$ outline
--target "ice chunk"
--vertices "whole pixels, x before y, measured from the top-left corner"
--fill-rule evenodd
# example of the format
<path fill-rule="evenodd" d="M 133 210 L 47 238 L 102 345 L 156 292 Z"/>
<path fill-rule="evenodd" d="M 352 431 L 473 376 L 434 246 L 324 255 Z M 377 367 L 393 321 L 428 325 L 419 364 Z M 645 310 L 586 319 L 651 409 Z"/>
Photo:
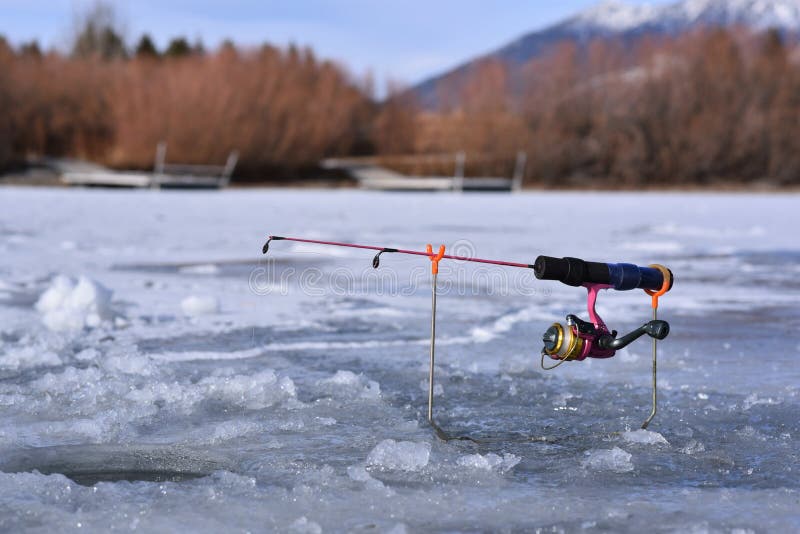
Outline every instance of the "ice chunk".
<path fill-rule="evenodd" d="M 209 377 L 202 379 L 199 383 L 205 390 L 202 395 L 207 398 L 214 398 L 220 401 L 244 407 L 248 409 L 262 409 L 273 405 L 279 402 L 296 396 L 296 390 L 294 382 L 288 377 L 278 377 L 274 370 L 268 369 L 249 375 L 239 375 L 223 377 Z"/>
<path fill-rule="evenodd" d="M 49 287 L 40 297 L 34 307 L 43 315 L 43 323 L 53 331 L 79 330 L 85 327 L 93 328 L 99 326 L 102 322 L 112 320 L 112 313 L 110 306 L 112 292 L 99 283 L 84 276 L 79 277 L 77 281 L 67 276 L 59 275 L 54 278 Z"/>
<path fill-rule="evenodd" d="M 386 439 L 379 443 L 369 454 L 366 461 L 368 466 L 376 467 L 389 470 L 417 471 L 423 468 L 428 464 L 431 450 L 431 444 L 426 442 L 397 441 L 390 439 Z"/>
<path fill-rule="evenodd" d="M 748 410 L 754 406 L 761 405 L 769 405 L 780 404 L 780 401 L 769 397 L 764 398 L 759 396 L 755 393 L 752 393 L 746 397 L 743 402 L 743 409 Z"/>
<path fill-rule="evenodd" d="M 669 442 L 660 433 L 646 430 L 644 429 L 640 429 L 633 431 L 627 431 L 622 433 L 622 437 L 626 441 L 633 443 L 655 445 L 669 445 Z"/>
<path fill-rule="evenodd" d="M 347 473 L 350 479 L 359 482 L 367 482 L 372 478 L 366 470 L 363 465 L 355 465 L 347 467 Z"/>
<path fill-rule="evenodd" d="M 357 482 L 362 482 L 365 484 L 365 488 L 371 491 L 379 491 L 389 496 L 390 496 L 395 494 L 394 490 L 385 486 L 384 483 L 379 480 L 372 477 L 367 471 L 363 465 L 354 465 L 347 468 L 347 473 L 349 478 Z"/>
<path fill-rule="evenodd" d="M 220 304 L 218 299 L 212 296 L 204 296 L 195 295 L 184 298 L 181 302 L 181 308 L 184 314 L 188 316 L 195 316 L 219 313 Z"/>
<path fill-rule="evenodd" d="M 336 397 L 351 399 L 357 398 L 366 399 L 379 399 L 381 394 L 380 386 L 378 382 L 368 379 L 362 375 L 358 375 L 350 371 L 344 370 L 338 370 L 332 377 L 320 380 L 317 384 L 325 393 L 330 394 Z"/>
<path fill-rule="evenodd" d="M 222 442 L 257 432 L 261 429 L 260 425 L 253 422 L 243 421 L 223 421 L 215 426 L 211 440 L 213 442 Z"/>
<path fill-rule="evenodd" d="M 456 461 L 459 466 L 475 469 L 490 470 L 495 470 L 499 472 L 506 472 L 510 470 L 520 462 L 520 458 L 513 454 L 505 453 L 502 457 L 493 453 L 489 453 L 485 455 L 475 454 L 462 456 Z"/>
<path fill-rule="evenodd" d="M 705 451 L 705 447 L 703 443 L 698 441 L 694 439 L 692 439 L 686 444 L 687 445 L 678 450 L 681 452 L 688 455 L 700 453 Z"/>
<path fill-rule="evenodd" d="M 289 529 L 292 533 L 311 534 L 321 534 L 322 530 L 321 526 L 317 523 L 313 521 L 308 520 L 304 515 L 292 523 Z"/>
<path fill-rule="evenodd" d="M 83 362 L 97 360 L 100 355 L 99 351 L 93 348 L 88 348 L 83 350 L 82 350 L 74 355 L 75 359 Z"/>
<path fill-rule="evenodd" d="M 632 455 L 626 451 L 618 447 L 611 449 L 597 449 L 586 451 L 586 457 L 581 464 L 583 468 L 601 471 L 611 471 L 619 473 L 631 472 L 635 467 L 631 461 Z"/>
<path fill-rule="evenodd" d="M 17 346 L 7 349 L 4 354 L 0 355 L 0 368 L 10 369 L 14 370 L 28 368 L 62 365 L 62 361 L 59 356 L 44 344 L 39 343 L 32 345 L 27 345 Z"/>

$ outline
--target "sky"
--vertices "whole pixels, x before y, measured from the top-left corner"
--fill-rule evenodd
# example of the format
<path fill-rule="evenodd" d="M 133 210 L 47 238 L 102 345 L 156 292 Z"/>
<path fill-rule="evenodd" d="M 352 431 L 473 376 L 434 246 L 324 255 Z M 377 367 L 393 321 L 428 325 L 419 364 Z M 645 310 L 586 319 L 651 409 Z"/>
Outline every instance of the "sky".
<path fill-rule="evenodd" d="M 495 49 L 528 32 L 543 28 L 595 4 L 598 0 L 332 0 L 116 0 L 109 2 L 114 6 L 128 42 L 134 42 L 147 31 L 162 48 L 172 36 L 183 35 L 192 40 L 201 38 L 207 47 L 214 47 L 227 37 L 238 44 L 254 46 L 267 42 L 277 45 L 293 43 L 312 46 L 318 56 L 333 59 L 345 65 L 355 75 L 372 74 L 379 85 L 391 80 L 406 84 L 413 84 L 474 57 Z M 0 0 L 0 33 L 15 44 L 36 39 L 46 48 L 66 48 L 76 16 L 97 0 Z M 659 4 L 666 0 L 626 0 L 638 4 Z"/>

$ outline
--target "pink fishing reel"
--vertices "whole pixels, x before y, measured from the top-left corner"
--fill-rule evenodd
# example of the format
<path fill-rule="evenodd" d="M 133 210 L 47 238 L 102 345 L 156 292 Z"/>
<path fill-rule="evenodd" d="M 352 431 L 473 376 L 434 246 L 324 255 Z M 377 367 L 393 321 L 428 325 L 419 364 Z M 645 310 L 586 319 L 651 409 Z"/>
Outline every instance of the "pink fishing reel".
<path fill-rule="evenodd" d="M 587 307 L 590 321 L 585 321 L 572 314 L 567 316 L 565 324 L 555 323 L 544 333 L 542 354 L 560 362 L 569 361 L 582 361 L 588 358 L 612 358 L 618 350 L 625 347 L 645 334 L 657 340 L 665 339 L 669 333 L 669 325 L 666 321 L 654 319 L 622 337 L 617 338 L 617 331 L 610 331 L 596 310 L 598 291 L 605 289 L 625 290 L 639 288 L 645 289 L 650 295 L 653 287 L 660 287 L 665 293 L 672 284 L 672 276 L 669 270 L 660 266 L 640 267 L 630 264 L 612 264 L 592 263 L 574 258 L 554 258 L 540 256 L 533 267 L 538 278 L 559 280 L 568 285 L 583 286 L 588 290 Z"/>
<path fill-rule="evenodd" d="M 566 316 L 566 324 L 554 323 L 546 332 L 543 337 L 545 354 L 555 360 L 562 360 L 569 361 L 573 360 L 582 361 L 588 357 L 599 358 L 609 358 L 615 355 L 615 349 L 601 347 L 600 339 L 616 338 L 616 331 L 611 332 L 597 313 L 595 308 L 598 291 L 611 286 L 600 284 L 584 284 L 588 291 L 588 309 L 590 321 L 584 321 L 572 314 Z"/>

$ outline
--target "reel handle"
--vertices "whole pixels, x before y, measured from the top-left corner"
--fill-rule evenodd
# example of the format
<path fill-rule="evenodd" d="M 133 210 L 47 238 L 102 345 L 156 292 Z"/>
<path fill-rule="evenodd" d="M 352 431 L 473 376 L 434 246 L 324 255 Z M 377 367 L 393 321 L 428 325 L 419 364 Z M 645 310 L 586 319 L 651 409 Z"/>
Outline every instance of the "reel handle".
<path fill-rule="evenodd" d="M 645 334 L 657 340 L 663 340 L 669 335 L 670 327 L 666 321 L 660 320 L 651 320 L 635 330 L 621 337 L 617 338 L 611 335 L 604 335 L 599 338 L 597 342 L 600 348 L 606 350 L 612 350 L 616 351 L 625 347 Z"/>
<path fill-rule="evenodd" d="M 535 276 L 539 279 L 548 280 L 556 280 L 568 285 L 576 287 L 587 284 L 601 284 L 610 286 L 617 290 L 645 289 L 654 290 L 661 290 L 664 286 L 664 275 L 661 270 L 651 267 L 645 267 L 624 263 L 612 263 L 588 262 L 581 259 L 572 257 L 558 258 L 546 256 L 538 256 L 533 266 Z M 669 274 L 668 289 L 671 289 L 673 280 L 671 271 L 665 269 Z"/>

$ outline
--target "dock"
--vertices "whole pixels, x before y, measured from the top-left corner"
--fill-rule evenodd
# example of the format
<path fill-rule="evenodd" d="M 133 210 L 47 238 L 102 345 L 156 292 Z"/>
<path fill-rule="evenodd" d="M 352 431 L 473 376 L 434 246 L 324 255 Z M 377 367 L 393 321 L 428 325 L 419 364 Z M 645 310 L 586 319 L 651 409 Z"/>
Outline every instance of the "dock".
<path fill-rule="evenodd" d="M 339 158 L 327 159 L 321 163 L 323 168 L 343 170 L 358 181 L 360 188 L 368 190 L 387 191 L 442 192 L 446 191 L 465 192 L 511 192 L 521 190 L 523 181 L 526 156 L 523 152 L 518 153 L 513 175 L 509 177 L 464 177 L 466 156 L 462 151 L 454 155 L 420 156 L 402 156 L 407 160 L 420 159 L 428 162 L 433 158 L 439 162 L 452 162 L 454 171 L 452 176 L 418 175 L 403 174 L 383 166 L 380 157 Z"/>
<path fill-rule="evenodd" d="M 117 171 L 91 163 L 67 160 L 60 162 L 59 169 L 61 183 L 72 186 L 171 189 L 221 189 L 228 185 L 238 160 L 237 152 L 231 152 L 225 165 L 197 165 L 173 163 L 166 163 L 166 142 L 158 143 L 153 172 L 139 172 Z"/>

